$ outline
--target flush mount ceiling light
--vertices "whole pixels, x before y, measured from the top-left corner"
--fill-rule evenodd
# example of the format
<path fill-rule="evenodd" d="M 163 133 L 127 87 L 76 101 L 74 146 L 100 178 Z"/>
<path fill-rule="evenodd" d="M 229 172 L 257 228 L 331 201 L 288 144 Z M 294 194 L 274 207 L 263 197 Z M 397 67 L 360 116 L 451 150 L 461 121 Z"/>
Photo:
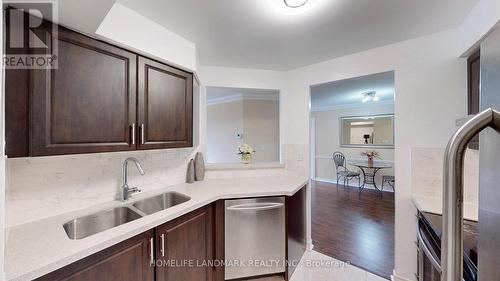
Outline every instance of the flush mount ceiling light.
<path fill-rule="evenodd" d="M 296 17 L 287 17 L 290 16 L 294 16 L 301 15 L 301 17 L 310 16 L 314 15 L 321 10 L 321 6 L 326 4 L 331 3 L 331 1 L 323 0 L 253 0 L 260 5 L 265 13 L 269 13 L 273 20 L 281 20 L 284 18 L 280 17 L 276 18 L 276 13 L 280 14 L 285 15 L 287 20 L 293 19 Z"/>
<path fill-rule="evenodd" d="M 375 91 L 371 91 L 371 92 L 362 93 L 362 102 L 364 103 L 370 101 L 379 101 L 379 97 L 376 96 L 376 92 Z"/>
<path fill-rule="evenodd" d="M 310 0 L 283 0 L 285 5 L 289 7 L 290 8 L 298 8 L 303 6 Z"/>

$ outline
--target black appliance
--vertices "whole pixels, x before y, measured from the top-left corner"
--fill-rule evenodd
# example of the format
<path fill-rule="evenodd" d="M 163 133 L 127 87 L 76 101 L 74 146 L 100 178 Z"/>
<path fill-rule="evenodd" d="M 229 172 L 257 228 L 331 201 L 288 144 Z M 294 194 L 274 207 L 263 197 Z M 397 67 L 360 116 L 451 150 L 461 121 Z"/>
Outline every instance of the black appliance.
<path fill-rule="evenodd" d="M 418 218 L 418 229 L 417 233 L 418 237 L 419 254 L 418 281 L 441 281 L 441 267 L 440 263 L 441 251 L 442 217 L 443 216 L 424 212 L 420 212 Z M 478 226 L 477 222 L 464 220 L 464 264 L 463 281 L 477 281 L 477 249 L 478 245 L 477 236 Z"/>

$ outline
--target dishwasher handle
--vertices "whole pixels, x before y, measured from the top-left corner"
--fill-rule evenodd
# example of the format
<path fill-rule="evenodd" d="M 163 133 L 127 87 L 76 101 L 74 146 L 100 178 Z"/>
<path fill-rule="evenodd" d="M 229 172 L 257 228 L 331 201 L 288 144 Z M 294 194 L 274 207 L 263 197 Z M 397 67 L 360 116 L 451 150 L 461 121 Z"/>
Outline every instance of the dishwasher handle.
<path fill-rule="evenodd" d="M 232 211 L 260 211 L 276 209 L 282 208 L 285 205 L 282 203 L 274 203 L 270 202 L 272 203 L 248 203 L 236 205 L 228 207 L 227 206 L 227 210 Z"/>

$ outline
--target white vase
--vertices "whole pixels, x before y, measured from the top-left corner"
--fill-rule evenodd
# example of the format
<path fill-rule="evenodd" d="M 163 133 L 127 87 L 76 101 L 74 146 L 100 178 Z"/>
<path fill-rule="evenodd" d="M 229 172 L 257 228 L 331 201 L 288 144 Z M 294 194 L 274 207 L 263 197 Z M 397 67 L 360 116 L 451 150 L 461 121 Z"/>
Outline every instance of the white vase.
<path fill-rule="evenodd" d="M 243 164 L 250 164 L 252 161 L 252 154 L 241 154 L 241 159 Z"/>

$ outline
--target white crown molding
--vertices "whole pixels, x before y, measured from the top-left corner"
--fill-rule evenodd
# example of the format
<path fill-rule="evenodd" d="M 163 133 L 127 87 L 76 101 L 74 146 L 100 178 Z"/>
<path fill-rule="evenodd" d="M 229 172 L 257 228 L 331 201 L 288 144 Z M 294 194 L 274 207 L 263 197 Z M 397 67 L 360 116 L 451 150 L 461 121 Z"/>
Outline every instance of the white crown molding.
<path fill-rule="evenodd" d="M 217 98 L 207 99 L 207 103 L 206 101 L 207 106 L 220 104 L 233 102 L 242 100 L 242 95 L 240 94 L 234 94 L 236 95 L 231 95 Z"/>
<path fill-rule="evenodd" d="M 311 108 L 311 112 L 316 112 L 331 111 L 341 109 L 362 108 L 366 108 L 374 106 L 385 105 L 394 105 L 394 101 L 390 100 L 384 100 L 386 101 L 371 102 L 361 103 L 349 104 L 339 105 L 319 106 L 313 107 Z"/>
<path fill-rule="evenodd" d="M 261 100 L 274 101 L 278 101 L 279 99 L 278 95 L 260 94 L 244 94 L 243 97 L 244 100 Z"/>
<path fill-rule="evenodd" d="M 276 95 L 262 94 L 254 93 L 256 94 L 235 94 L 217 98 L 207 99 L 207 106 L 220 104 L 238 101 L 247 100 L 259 100 L 274 101 L 278 101 L 279 99 L 280 98 Z"/>

